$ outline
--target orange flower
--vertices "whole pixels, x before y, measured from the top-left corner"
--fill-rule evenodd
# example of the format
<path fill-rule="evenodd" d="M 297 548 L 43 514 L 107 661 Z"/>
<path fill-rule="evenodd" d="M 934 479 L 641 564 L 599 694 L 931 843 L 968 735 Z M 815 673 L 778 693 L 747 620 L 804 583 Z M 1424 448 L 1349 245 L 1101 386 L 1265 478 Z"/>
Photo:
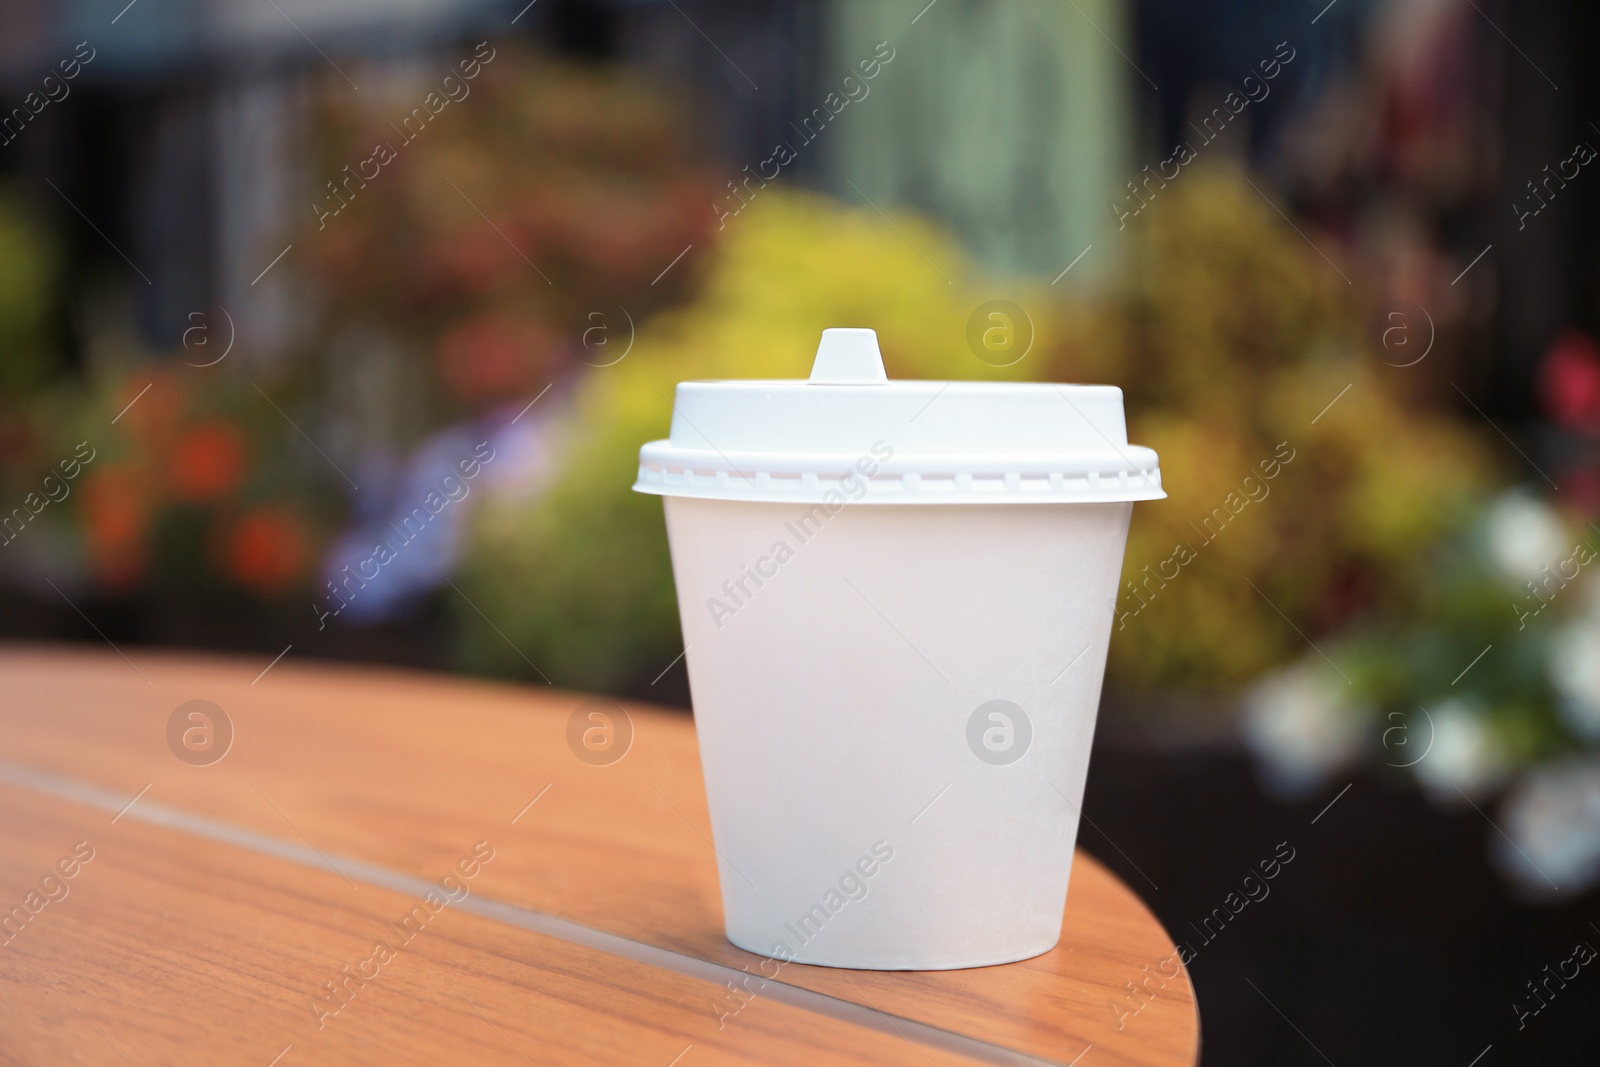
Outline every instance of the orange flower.
<path fill-rule="evenodd" d="M 193 501 L 214 500 L 227 494 L 238 486 L 242 478 L 245 460 L 243 438 L 232 425 L 224 422 L 211 422 L 193 427 L 183 432 L 174 443 L 169 474 L 175 495 L 182 499 Z"/>
<path fill-rule="evenodd" d="M 280 594 L 290 588 L 304 574 L 310 554 L 309 536 L 302 521 L 289 511 L 273 506 L 262 506 L 248 511 L 239 518 L 227 535 L 225 545 L 225 563 L 229 577 L 244 587 L 264 596 Z"/>
<path fill-rule="evenodd" d="M 82 490 L 88 560 L 92 570 L 103 584 L 114 589 L 125 589 L 135 584 L 143 571 L 146 559 L 145 535 L 149 512 L 149 494 L 134 472 L 124 465 L 96 470 L 88 474 Z"/>

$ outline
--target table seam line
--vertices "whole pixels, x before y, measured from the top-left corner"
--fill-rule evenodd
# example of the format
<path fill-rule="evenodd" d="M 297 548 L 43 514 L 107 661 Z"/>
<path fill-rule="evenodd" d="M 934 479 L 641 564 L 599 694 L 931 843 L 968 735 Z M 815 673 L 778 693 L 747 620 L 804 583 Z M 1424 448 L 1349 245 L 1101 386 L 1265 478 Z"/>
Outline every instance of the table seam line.
<path fill-rule="evenodd" d="M 748 977 L 747 971 L 593 927 L 560 916 L 474 894 L 450 905 L 484 919 L 719 986 Z M 269 834 L 157 801 L 146 800 L 123 817 L 225 844 L 333 875 L 348 874 L 367 884 L 418 898 L 437 888 L 430 880 L 367 861 L 339 855 L 344 872 L 313 850 Z M 850 1000 L 774 979 L 767 979 L 770 999 L 841 1022 L 890 1035 L 895 1031 L 877 1016 L 906 1025 L 923 1044 L 990 1063 L 1039 1067 L 1066 1067 L 1065 1061 L 1048 1059 L 901 1015 L 882 1013 Z M 123 796 L 103 786 L 27 765 L 0 759 L 0 783 L 88 806 L 116 812 L 125 804 Z"/>

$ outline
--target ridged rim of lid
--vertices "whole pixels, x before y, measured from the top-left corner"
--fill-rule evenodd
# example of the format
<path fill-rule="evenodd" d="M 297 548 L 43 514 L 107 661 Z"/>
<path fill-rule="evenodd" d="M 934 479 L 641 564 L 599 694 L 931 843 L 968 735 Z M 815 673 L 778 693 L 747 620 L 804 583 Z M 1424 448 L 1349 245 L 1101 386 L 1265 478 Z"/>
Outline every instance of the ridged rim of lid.
<path fill-rule="evenodd" d="M 873 330 L 825 329 L 811 377 L 805 380 L 681 382 L 674 406 L 673 437 L 642 446 L 635 491 L 656 495 L 732 501 L 901 504 L 1112 503 L 1165 498 L 1156 452 L 1126 442 L 1120 390 L 1105 386 L 1064 386 L 1040 383 L 889 382 Z M 863 411 L 890 410 L 910 404 L 911 424 L 941 396 L 979 407 L 974 417 L 982 420 L 984 404 L 1034 403 L 1053 389 L 1094 433 L 1076 428 L 1076 446 L 1041 450 L 1037 426 L 1018 438 L 1036 447 L 1020 450 L 895 448 L 892 430 L 875 441 L 859 418 Z M 769 436 L 792 447 L 724 450 L 682 408 L 711 399 L 735 406 L 738 435 L 764 437 L 762 401 L 791 419 Z M 860 450 L 800 450 L 792 446 L 797 438 L 809 438 L 812 424 L 794 425 L 795 412 L 817 407 L 816 421 L 825 424 L 830 414 L 841 419 Z M 1104 428 L 1071 399 L 1073 395 L 1100 415 Z M 972 435 L 972 426 L 956 421 L 960 431 Z M 716 429 L 727 445 L 735 439 Z"/>
<path fill-rule="evenodd" d="M 778 456 L 756 453 L 726 454 L 674 447 L 669 441 L 655 441 L 643 447 L 635 491 L 654 495 L 749 501 L 833 502 L 832 492 L 853 503 L 1123 502 L 1165 498 L 1154 451 L 1138 446 L 1126 446 L 1127 455 L 1084 456 L 1071 463 L 1048 457 L 945 457 L 941 463 L 922 456 L 898 464 L 894 458 L 869 464 L 870 475 L 858 467 L 863 456 Z"/>

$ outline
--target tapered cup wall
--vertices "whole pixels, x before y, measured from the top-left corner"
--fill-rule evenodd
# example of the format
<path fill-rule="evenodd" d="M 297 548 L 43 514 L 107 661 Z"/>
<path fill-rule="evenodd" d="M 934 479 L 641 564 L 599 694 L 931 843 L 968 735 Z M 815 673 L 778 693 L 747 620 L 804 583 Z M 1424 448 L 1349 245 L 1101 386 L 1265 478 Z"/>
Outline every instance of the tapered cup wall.
<path fill-rule="evenodd" d="M 871 969 L 944 969 L 1010 962 L 1048 951 L 1058 940 L 1132 503 L 844 506 L 665 498 L 665 508 L 729 940 L 746 950 L 805 963 Z"/>

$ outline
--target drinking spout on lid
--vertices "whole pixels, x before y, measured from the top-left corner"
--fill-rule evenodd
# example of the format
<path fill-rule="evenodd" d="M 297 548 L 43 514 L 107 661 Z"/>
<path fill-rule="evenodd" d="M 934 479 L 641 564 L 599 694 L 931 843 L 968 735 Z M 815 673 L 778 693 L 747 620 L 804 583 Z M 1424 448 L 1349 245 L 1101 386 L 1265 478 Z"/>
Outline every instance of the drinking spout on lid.
<path fill-rule="evenodd" d="M 867 328 L 829 328 L 823 330 L 812 371 L 808 380 L 811 384 L 860 385 L 888 383 L 875 331 Z"/>

